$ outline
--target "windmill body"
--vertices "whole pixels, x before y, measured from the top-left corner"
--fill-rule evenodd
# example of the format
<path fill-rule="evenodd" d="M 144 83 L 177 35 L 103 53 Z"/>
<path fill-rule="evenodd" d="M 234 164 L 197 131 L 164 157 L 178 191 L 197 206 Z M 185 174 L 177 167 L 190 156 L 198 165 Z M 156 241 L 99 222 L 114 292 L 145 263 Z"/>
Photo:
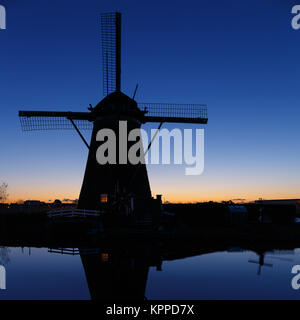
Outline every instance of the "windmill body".
<path fill-rule="evenodd" d="M 145 164 L 136 165 L 132 164 L 128 161 L 124 163 L 120 159 L 118 146 L 122 143 L 119 139 L 119 125 L 120 121 L 126 121 L 128 131 L 135 129 L 140 129 L 143 119 L 144 114 L 138 107 L 136 102 L 121 92 L 114 92 L 109 95 L 100 102 L 92 111 L 93 117 L 95 118 L 94 123 L 86 169 L 78 205 L 80 209 L 93 209 L 98 208 L 101 199 L 101 195 L 104 196 L 105 201 L 114 202 L 118 201 L 118 198 L 122 196 L 129 196 L 135 199 L 147 200 L 151 199 L 151 192 L 146 168 Z M 102 142 L 98 142 L 96 138 L 98 132 L 103 128 L 110 129 L 115 133 L 116 139 L 116 164 L 107 163 L 102 165 L 97 162 L 96 155 L 97 150 Z M 132 143 L 127 143 L 126 155 Z"/>

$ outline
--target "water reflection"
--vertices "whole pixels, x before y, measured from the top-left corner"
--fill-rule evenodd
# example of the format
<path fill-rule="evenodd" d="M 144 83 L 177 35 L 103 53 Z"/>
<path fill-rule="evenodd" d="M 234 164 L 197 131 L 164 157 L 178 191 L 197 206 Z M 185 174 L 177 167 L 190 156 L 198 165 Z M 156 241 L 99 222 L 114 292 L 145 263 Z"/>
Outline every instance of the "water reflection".
<path fill-rule="evenodd" d="M 259 256 L 259 260 L 257 261 L 249 259 L 248 261 L 249 263 L 253 263 L 258 264 L 257 276 L 258 275 L 262 274 L 261 273 L 261 268 L 264 266 L 269 267 L 273 267 L 273 264 L 265 263 L 265 254 L 263 253 L 259 253 L 258 256 Z"/>
<path fill-rule="evenodd" d="M 10 249 L 6 247 L 0 247 L 0 265 L 7 265 L 9 263 L 10 259 L 9 257 Z"/>
<path fill-rule="evenodd" d="M 291 288 L 291 269 L 293 265 L 300 264 L 300 250 L 295 246 L 277 249 L 270 247 L 261 248 L 236 246 L 183 243 L 177 244 L 157 242 L 139 241 L 122 242 L 114 241 L 107 241 L 92 247 L 72 247 L 68 248 L 58 247 L 41 248 L 19 247 L 0 247 L 0 264 L 5 266 L 7 273 L 7 290 L 0 290 L 0 299 L 84 299 L 117 300 L 172 299 L 300 299 L 300 292 Z"/>

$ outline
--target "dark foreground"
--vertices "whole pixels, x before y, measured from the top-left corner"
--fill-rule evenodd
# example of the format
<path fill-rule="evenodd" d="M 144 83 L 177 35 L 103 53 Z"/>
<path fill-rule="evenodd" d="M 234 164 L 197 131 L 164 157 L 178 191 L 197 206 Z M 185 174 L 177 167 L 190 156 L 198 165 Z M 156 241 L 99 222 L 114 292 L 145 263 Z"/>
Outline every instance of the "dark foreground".
<path fill-rule="evenodd" d="M 239 225 L 204 224 L 191 222 L 187 223 L 181 219 L 166 221 L 159 227 L 154 228 L 147 226 L 129 226 L 122 224 L 116 224 L 113 219 L 107 223 L 100 219 L 76 218 L 78 219 L 60 219 L 52 220 L 48 218 L 46 214 L 14 214 L 0 215 L 0 241 L 7 245 L 19 245 L 19 241 L 28 245 L 40 243 L 40 246 L 49 246 L 58 244 L 66 246 L 74 244 L 79 240 L 83 242 L 90 242 L 91 238 L 97 243 L 100 241 L 117 239 L 121 238 L 130 240 L 141 239 L 145 239 L 175 243 L 177 241 L 181 242 L 186 240 L 195 243 L 206 241 L 217 244 L 221 243 L 236 242 L 252 245 L 254 243 L 265 244 L 278 243 L 282 244 L 295 243 L 300 243 L 300 224 L 294 223 L 271 223 L 263 224 L 256 222 L 250 222 L 245 224 Z"/>

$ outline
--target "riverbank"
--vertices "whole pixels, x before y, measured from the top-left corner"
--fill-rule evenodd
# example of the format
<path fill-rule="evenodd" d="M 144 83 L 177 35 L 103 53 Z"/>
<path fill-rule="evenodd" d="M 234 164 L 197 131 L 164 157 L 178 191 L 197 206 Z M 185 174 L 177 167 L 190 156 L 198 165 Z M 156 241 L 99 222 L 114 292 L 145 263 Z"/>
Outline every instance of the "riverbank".
<path fill-rule="evenodd" d="M 106 239 L 152 239 L 166 241 L 184 241 L 185 239 L 189 241 L 222 243 L 223 242 L 229 243 L 240 242 L 247 244 L 256 243 L 284 243 L 295 242 L 300 244 L 300 224 L 291 223 L 281 224 L 270 224 L 250 223 L 242 225 L 227 225 L 223 226 L 217 225 L 196 225 L 176 224 L 168 230 L 161 228 L 156 229 L 137 227 L 129 227 L 121 226 L 117 227 L 107 226 L 100 230 L 101 220 L 97 219 L 92 220 L 86 219 L 81 219 L 74 221 L 68 221 L 54 222 L 47 218 L 45 214 L 38 215 L 34 214 L 15 214 L 11 215 L 0 215 L 0 241 L 4 241 L 12 245 L 24 241 L 29 243 L 37 241 L 41 241 L 42 246 L 49 246 L 56 245 L 56 241 L 66 246 L 72 246 L 78 239 L 82 241 L 90 241 L 91 237 L 95 243 L 100 242 Z"/>

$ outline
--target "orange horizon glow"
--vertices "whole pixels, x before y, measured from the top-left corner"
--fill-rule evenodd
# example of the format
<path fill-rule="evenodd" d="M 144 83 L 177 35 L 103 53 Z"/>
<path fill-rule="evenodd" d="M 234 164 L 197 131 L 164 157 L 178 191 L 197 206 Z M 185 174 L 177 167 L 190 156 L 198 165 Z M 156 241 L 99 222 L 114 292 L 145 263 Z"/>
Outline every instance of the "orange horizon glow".
<path fill-rule="evenodd" d="M 252 202 L 256 200 L 262 199 L 266 200 L 279 199 L 300 199 L 299 195 L 295 193 L 287 194 L 286 193 L 280 194 L 276 193 L 263 196 L 258 194 L 256 196 L 252 194 L 248 197 L 232 197 L 223 195 L 214 195 L 202 197 L 196 195 L 192 195 L 189 197 L 180 196 L 169 193 L 164 193 L 162 197 L 163 202 L 178 203 L 188 203 L 207 202 L 211 201 L 218 202 L 226 201 L 241 202 Z M 75 200 L 78 200 L 79 194 L 74 195 L 66 194 L 65 195 L 52 193 L 47 196 L 33 192 L 34 193 L 26 193 L 13 196 L 15 197 L 10 197 L 4 202 L 9 203 L 21 203 L 27 200 L 36 200 L 41 201 L 47 203 L 51 203 L 57 199 L 63 202 L 71 202 Z M 153 197 L 155 197 L 157 193 L 153 192 Z M 67 198 L 70 201 L 66 201 Z"/>
<path fill-rule="evenodd" d="M 172 176 L 169 174 L 167 179 L 163 179 L 157 174 L 150 181 L 153 198 L 158 194 L 161 194 L 163 202 L 182 203 L 189 203 L 213 201 L 218 202 L 231 200 L 237 202 L 241 202 L 240 199 L 245 202 L 249 202 L 260 199 L 300 199 L 300 195 L 297 181 L 281 182 L 274 179 L 265 179 L 264 183 L 258 183 L 255 178 L 251 179 L 247 177 L 242 179 L 238 178 L 233 178 L 230 180 L 218 179 L 213 176 L 208 178 L 204 176 L 199 179 L 196 177 L 186 177 L 183 179 Z M 48 203 L 58 199 L 64 202 L 64 199 L 74 200 L 79 198 L 81 186 L 81 179 L 66 179 L 62 178 L 58 179 L 54 174 L 49 178 L 34 178 L 13 182 L 8 182 L 8 199 L 4 202 L 13 203 L 29 200 L 39 200 Z M 243 182 L 247 180 L 247 183 Z"/>

